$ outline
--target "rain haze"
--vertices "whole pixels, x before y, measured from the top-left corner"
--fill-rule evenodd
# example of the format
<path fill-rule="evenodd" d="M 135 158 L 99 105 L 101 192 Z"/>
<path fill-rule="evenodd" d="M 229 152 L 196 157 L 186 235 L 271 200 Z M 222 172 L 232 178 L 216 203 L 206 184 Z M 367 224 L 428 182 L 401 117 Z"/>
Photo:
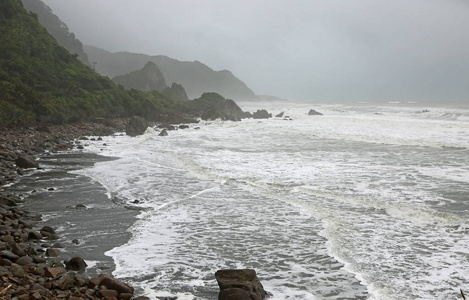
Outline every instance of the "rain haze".
<path fill-rule="evenodd" d="M 200 0 L 196 1 L 122 0 L 43 0 L 84 44 L 96 46 L 112 52 L 125 51 L 168 56 L 179 60 L 200 61 L 215 70 L 227 69 L 243 81 L 257 94 L 273 95 L 293 100 L 303 100 L 320 102 L 339 101 L 469 101 L 469 3 L 462 0 L 441 0 L 385 1 L 363 0 L 239 1 Z"/>

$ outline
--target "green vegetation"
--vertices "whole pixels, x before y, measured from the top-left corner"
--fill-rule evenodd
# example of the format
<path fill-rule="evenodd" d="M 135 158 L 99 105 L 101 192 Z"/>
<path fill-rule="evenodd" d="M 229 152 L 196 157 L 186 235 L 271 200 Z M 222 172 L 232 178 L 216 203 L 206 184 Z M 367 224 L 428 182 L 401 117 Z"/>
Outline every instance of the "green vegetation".
<path fill-rule="evenodd" d="M 20 0 L 1 0 L 0 5 L 0 126 L 22 126 L 34 124 L 39 122 L 56 123 L 70 122 L 83 119 L 89 119 L 97 117 L 122 117 L 134 115 L 143 115 L 150 116 L 153 112 L 166 109 L 174 105 L 175 101 L 156 91 L 145 93 L 135 90 L 125 91 L 123 87 L 115 84 L 109 78 L 101 76 L 79 61 L 76 54 L 71 54 L 56 42 L 39 23 L 36 15 L 25 10 Z"/>
<path fill-rule="evenodd" d="M 37 15 L 28 12 L 23 8 L 21 0 L 1 0 L 0 5 L 0 126 L 28 126 L 40 123 L 65 123 L 104 117 L 125 117 L 139 115 L 149 120 L 167 121 L 165 117 L 172 116 L 174 120 L 188 120 L 184 116 L 198 117 L 208 113 L 213 118 L 220 116 L 225 118 L 232 113 L 239 115 L 242 110 L 231 100 L 226 100 L 217 93 L 206 93 L 197 99 L 188 102 L 184 87 L 174 83 L 170 89 L 164 84 L 162 92 L 155 90 L 144 92 L 133 88 L 129 90 L 100 75 L 77 59 L 77 54 L 71 54 L 56 41 L 38 21 Z M 155 77 L 155 69 L 160 73 L 157 66 L 150 62 L 147 67 L 151 72 L 145 75 L 157 83 L 163 78 L 161 74 Z"/>
<path fill-rule="evenodd" d="M 77 39 L 73 33 L 70 33 L 68 26 L 57 17 L 47 5 L 40 0 L 22 0 L 23 5 L 27 10 L 32 12 L 38 15 L 38 20 L 57 41 L 61 45 L 71 53 L 74 54 L 78 54 L 78 59 L 88 66 L 91 66 L 87 55 L 83 49 L 83 44 Z"/>

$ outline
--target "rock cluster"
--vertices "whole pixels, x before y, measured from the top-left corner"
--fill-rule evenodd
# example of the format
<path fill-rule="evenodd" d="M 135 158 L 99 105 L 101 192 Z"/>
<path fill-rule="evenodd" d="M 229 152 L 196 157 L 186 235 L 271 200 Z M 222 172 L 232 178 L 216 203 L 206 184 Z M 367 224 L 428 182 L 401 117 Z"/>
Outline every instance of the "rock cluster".
<path fill-rule="evenodd" d="M 0 195 L 0 290 L 2 299 L 34 300 L 45 299 L 131 299 L 134 289 L 109 275 L 102 274 L 95 278 L 88 278 L 80 273 L 86 268 L 86 263 L 79 257 L 75 257 L 64 263 L 55 258 L 59 253 L 58 244 L 51 246 L 48 242 L 57 239 L 54 229 L 46 226 L 39 230 L 35 230 L 31 222 L 38 219 L 38 217 L 32 217 L 26 209 L 19 208 L 17 204 L 20 200 L 15 196 Z M 142 296 L 134 299 L 147 299 Z"/>
<path fill-rule="evenodd" d="M 64 150 L 74 147 L 83 147 L 73 142 L 74 140 L 86 135 L 101 136 L 109 135 L 115 132 L 124 130 L 127 119 L 98 119 L 94 122 L 79 122 L 74 124 L 41 126 L 28 128 L 0 128 L 0 186 L 11 182 L 15 180 L 18 174 L 22 174 L 22 168 L 38 168 L 32 156 L 48 151 L 52 152 Z"/>

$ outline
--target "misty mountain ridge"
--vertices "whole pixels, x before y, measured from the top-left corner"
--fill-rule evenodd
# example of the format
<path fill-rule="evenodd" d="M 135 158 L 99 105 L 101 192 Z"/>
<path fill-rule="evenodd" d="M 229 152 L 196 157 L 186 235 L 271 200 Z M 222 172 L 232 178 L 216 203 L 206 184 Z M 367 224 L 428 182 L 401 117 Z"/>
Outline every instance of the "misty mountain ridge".
<path fill-rule="evenodd" d="M 77 54 L 79 60 L 88 66 L 91 66 L 87 55 L 84 51 L 82 42 L 76 38 L 74 34 L 70 32 L 68 27 L 65 23 L 61 21 L 59 17 L 54 14 L 49 6 L 39 0 L 21 0 L 25 9 L 34 13 L 38 16 L 39 21 L 57 41 L 62 46 L 72 54 Z"/>
<path fill-rule="evenodd" d="M 111 78 L 129 73 L 141 69 L 150 61 L 157 65 L 162 74 L 167 84 L 177 83 L 183 86 L 189 98 L 197 98 L 206 92 L 215 92 L 227 98 L 238 100 L 255 100 L 256 96 L 253 91 L 246 86 L 246 84 L 236 77 L 229 70 L 215 71 L 199 61 L 190 62 L 188 61 L 180 61 L 166 56 L 160 55 L 150 56 L 150 55 L 127 52 L 121 52 L 113 53 L 93 46 L 85 45 L 84 49 L 91 61 L 96 62 L 96 71 Z"/>

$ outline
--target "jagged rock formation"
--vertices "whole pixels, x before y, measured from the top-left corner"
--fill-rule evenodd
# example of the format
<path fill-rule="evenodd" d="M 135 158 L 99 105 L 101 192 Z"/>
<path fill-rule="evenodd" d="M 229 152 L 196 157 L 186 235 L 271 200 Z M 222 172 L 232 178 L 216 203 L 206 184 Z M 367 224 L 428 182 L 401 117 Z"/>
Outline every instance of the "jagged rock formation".
<path fill-rule="evenodd" d="M 239 121 L 240 119 L 245 117 L 245 113 L 241 109 L 234 101 L 230 99 L 226 99 L 222 96 L 216 93 L 204 93 L 201 97 L 188 102 L 188 107 L 193 115 L 198 115 L 204 120 L 212 120 L 219 119 L 224 120 Z"/>
<path fill-rule="evenodd" d="M 176 83 L 172 83 L 171 87 L 167 87 L 161 91 L 162 93 L 170 98 L 178 100 L 182 100 L 186 101 L 189 100 L 189 99 L 185 90 L 183 86 L 179 84 Z"/>
<path fill-rule="evenodd" d="M 253 113 L 252 117 L 255 119 L 265 119 L 272 118 L 272 114 L 267 112 L 266 110 L 262 109 L 263 110 L 259 110 L 254 113 Z"/>
<path fill-rule="evenodd" d="M 22 0 L 24 7 L 28 10 L 36 14 L 41 25 L 45 27 L 50 34 L 56 39 L 58 43 L 70 52 L 70 53 L 78 55 L 78 59 L 88 66 L 91 66 L 87 55 L 83 49 L 83 44 L 77 39 L 73 33 L 70 33 L 69 29 L 66 24 L 61 21 L 52 11 L 47 5 L 40 0 Z"/>
<path fill-rule="evenodd" d="M 156 90 L 160 91 L 167 88 L 166 82 L 164 77 L 157 65 L 152 62 L 147 62 L 143 68 L 139 70 L 131 72 L 125 75 L 117 76 L 112 79 L 115 83 L 120 84 L 126 89 L 135 89 L 147 92 L 151 91 Z"/>
<path fill-rule="evenodd" d="M 155 56 L 125 52 L 112 53 L 105 50 L 90 46 L 85 45 L 84 48 L 90 60 L 97 62 L 96 69 L 98 72 L 111 78 L 120 75 L 126 74 L 132 71 L 139 70 L 150 60 L 157 65 L 161 71 L 168 85 L 175 82 L 181 84 L 185 89 L 189 98 L 193 99 L 199 97 L 206 92 L 215 92 L 227 98 L 238 100 L 254 100 L 256 96 L 243 82 L 234 76 L 231 72 L 226 70 L 220 71 L 215 71 L 202 63 L 198 61 L 191 62 L 185 61 L 179 61 L 166 56 L 159 55 Z"/>

